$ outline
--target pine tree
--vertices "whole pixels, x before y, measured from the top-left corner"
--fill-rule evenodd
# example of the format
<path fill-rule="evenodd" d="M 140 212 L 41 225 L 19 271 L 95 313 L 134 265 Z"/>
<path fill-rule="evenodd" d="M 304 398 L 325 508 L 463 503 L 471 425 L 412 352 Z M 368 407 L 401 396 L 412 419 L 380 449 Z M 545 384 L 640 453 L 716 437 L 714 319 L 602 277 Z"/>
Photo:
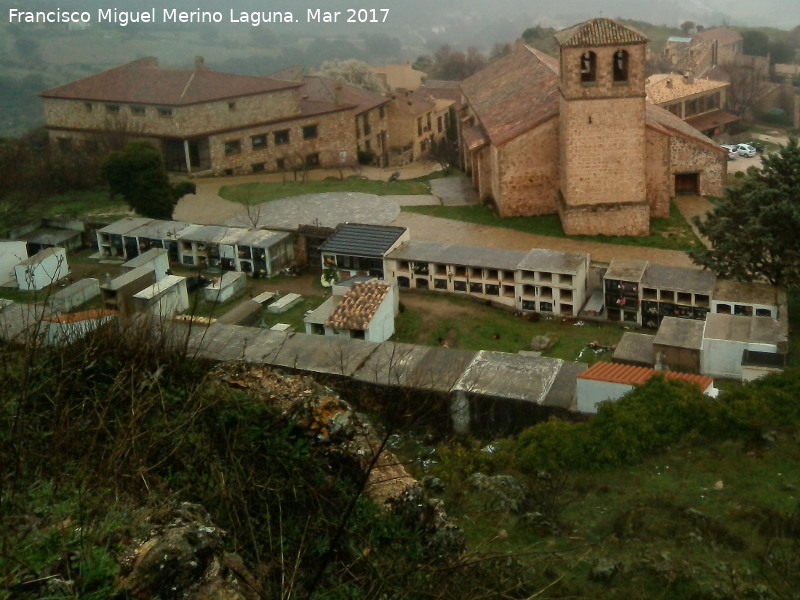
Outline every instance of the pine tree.
<path fill-rule="evenodd" d="M 148 142 L 139 141 L 130 143 L 120 152 L 112 153 L 103 163 L 101 168 L 103 176 L 109 184 L 112 195 L 120 195 L 133 210 L 141 216 L 160 219 L 172 219 L 172 213 L 179 198 L 192 191 L 193 185 L 173 187 L 170 183 L 161 155 L 155 146 Z"/>
<path fill-rule="evenodd" d="M 761 169 L 750 168 L 740 187 L 729 187 L 721 204 L 708 214 L 704 221 L 694 218 L 698 229 L 711 242 L 711 248 L 693 252 L 691 256 L 694 262 L 715 272 L 720 277 L 744 281 L 762 281 L 792 289 L 800 284 L 800 146 L 797 139 L 790 139 L 788 143 L 777 152 L 763 156 Z"/>

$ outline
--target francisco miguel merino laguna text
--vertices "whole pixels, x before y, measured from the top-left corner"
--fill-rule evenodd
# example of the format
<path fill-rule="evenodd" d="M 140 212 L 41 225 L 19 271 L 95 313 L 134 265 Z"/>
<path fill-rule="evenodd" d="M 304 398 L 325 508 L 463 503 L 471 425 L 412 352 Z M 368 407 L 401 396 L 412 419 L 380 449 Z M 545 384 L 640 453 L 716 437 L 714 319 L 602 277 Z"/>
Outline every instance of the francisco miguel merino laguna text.
<path fill-rule="evenodd" d="M 98 9 L 94 20 L 90 11 L 73 11 L 56 9 L 52 11 L 28 11 L 12 8 L 8 12 L 8 22 L 26 24 L 47 23 L 112 23 L 123 27 L 135 23 L 159 23 L 157 8 L 140 11 L 125 11 L 114 8 Z M 230 9 L 228 23 L 245 23 L 255 26 L 265 23 L 289 23 L 296 22 L 294 14 L 289 11 L 237 11 Z M 224 18 L 222 11 L 207 11 L 203 10 L 181 11 L 174 8 L 160 9 L 161 23 L 203 23 L 214 24 L 223 22 Z"/>

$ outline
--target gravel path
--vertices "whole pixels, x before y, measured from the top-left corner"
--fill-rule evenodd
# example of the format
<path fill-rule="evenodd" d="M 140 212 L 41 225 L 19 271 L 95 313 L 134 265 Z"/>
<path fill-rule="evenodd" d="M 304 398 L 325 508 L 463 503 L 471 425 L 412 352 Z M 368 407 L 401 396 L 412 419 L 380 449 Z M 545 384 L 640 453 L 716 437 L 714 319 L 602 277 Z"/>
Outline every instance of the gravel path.
<path fill-rule="evenodd" d="M 469 185 L 468 179 L 434 180 L 434 192 L 438 191 L 443 196 L 392 196 L 378 197 L 362 194 L 317 194 L 276 201 L 248 210 L 240 204 L 221 199 L 218 192 L 222 186 L 261 181 L 282 181 L 282 175 L 273 175 L 196 179 L 197 193 L 180 199 L 173 216 L 175 220 L 201 224 L 229 224 L 249 227 L 255 219 L 262 226 L 294 227 L 300 222 L 333 225 L 343 221 L 391 224 L 409 228 L 412 240 L 431 241 L 469 246 L 526 251 L 535 248 L 590 253 L 594 261 L 609 262 L 614 258 L 638 259 L 669 266 L 694 266 L 688 256 L 683 252 L 636 246 L 626 246 L 534 235 L 503 228 L 499 228 L 409 213 L 400 212 L 399 205 L 424 204 L 465 204 L 475 202 L 472 196 L 460 200 L 459 196 Z M 703 214 L 712 206 L 705 198 L 691 198 L 679 202 L 683 215 Z M 435 166 L 429 163 L 411 165 L 400 170 L 402 179 L 417 177 L 435 170 Z M 363 168 L 361 173 L 375 179 L 388 179 L 395 169 Z M 309 173 L 317 180 L 333 175 L 332 171 L 318 170 Z"/>
<path fill-rule="evenodd" d="M 637 246 L 628 246 L 535 235 L 508 229 L 475 224 L 410 213 L 402 213 L 393 224 L 410 228 L 411 240 L 436 242 L 470 246 L 525 251 L 535 248 L 542 248 L 570 252 L 583 252 L 590 253 L 593 260 L 600 262 L 610 262 L 613 258 L 645 260 L 660 265 L 690 267 L 694 265 L 685 252 Z"/>

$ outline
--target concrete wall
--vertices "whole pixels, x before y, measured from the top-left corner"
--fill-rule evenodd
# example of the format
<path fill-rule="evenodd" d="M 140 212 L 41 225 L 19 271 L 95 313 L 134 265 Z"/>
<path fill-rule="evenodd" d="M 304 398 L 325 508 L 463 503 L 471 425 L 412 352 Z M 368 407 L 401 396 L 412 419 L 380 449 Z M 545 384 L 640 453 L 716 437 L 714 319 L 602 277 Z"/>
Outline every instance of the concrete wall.
<path fill-rule="evenodd" d="M 51 298 L 50 304 L 54 311 L 61 313 L 69 312 L 87 302 L 95 298 L 100 296 L 100 288 L 99 281 L 94 278 L 85 278 L 55 293 Z"/>
<path fill-rule="evenodd" d="M 389 292 L 376 312 L 365 333 L 365 341 L 381 343 L 389 339 L 393 334 L 395 330 L 395 297 L 397 294 L 397 285 L 392 285 Z"/>
<path fill-rule="evenodd" d="M 15 270 L 16 265 L 28 258 L 26 243 L 23 241 L 0 241 L 0 284 L 15 280 L 16 275 Z"/>
<path fill-rule="evenodd" d="M 166 318 L 172 317 L 177 313 L 187 310 L 189 306 L 189 302 L 185 278 L 171 275 L 159 282 L 134 294 L 137 312 L 146 312 L 155 316 Z"/>
<path fill-rule="evenodd" d="M 42 321 L 46 343 L 49 345 L 67 345 L 79 340 L 109 321 L 117 318 L 116 315 L 108 315 L 97 318 L 68 323 L 55 320 L 46 320 Z"/>
<path fill-rule="evenodd" d="M 577 381 L 577 410 L 582 413 L 597 414 L 597 406 L 600 402 L 607 401 L 616 401 L 624 395 L 632 390 L 634 386 L 607 382 L 583 379 L 578 378 Z"/>
<path fill-rule="evenodd" d="M 747 349 L 747 343 L 727 340 L 704 339 L 703 344 L 701 370 L 703 374 L 713 377 L 736 379 L 741 379 L 742 373 L 742 358 L 744 350 Z"/>
<path fill-rule="evenodd" d="M 246 285 L 246 274 L 242 272 L 225 272 L 219 280 L 214 282 L 203 289 L 204 299 L 206 302 L 217 303 L 224 303 L 245 289 Z"/>
<path fill-rule="evenodd" d="M 66 254 L 63 248 L 54 248 L 51 253 L 49 248 L 15 266 L 15 274 L 19 289 L 29 291 L 42 289 L 67 276 L 69 271 Z"/>

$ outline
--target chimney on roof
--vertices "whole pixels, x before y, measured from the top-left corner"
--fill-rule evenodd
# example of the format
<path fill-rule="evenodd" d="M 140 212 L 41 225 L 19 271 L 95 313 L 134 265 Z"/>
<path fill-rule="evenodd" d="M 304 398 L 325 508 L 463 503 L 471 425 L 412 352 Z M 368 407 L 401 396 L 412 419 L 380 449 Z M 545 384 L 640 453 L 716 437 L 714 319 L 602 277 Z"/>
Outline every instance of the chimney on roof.
<path fill-rule="evenodd" d="M 684 74 L 684 82 L 688 85 L 693 85 L 694 83 L 694 75 L 692 71 L 689 71 Z"/>
<path fill-rule="evenodd" d="M 341 105 L 343 104 L 342 95 L 342 85 L 336 85 L 334 89 L 334 93 L 335 103 L 337 105 Z"/>
<path fill-rule="evenodd" d="M 666 87 L 671 89 L 672 87 L 673 89 L 673 82 L 671 78 L 671 77 L 666 79 Z"/>
<path fill-rule="evenodd" d="M 205 70 L 205 66 L 204 57 L 199 55 L 197 55 L 194 60 L 195 64 L 195 70 Z"/>

